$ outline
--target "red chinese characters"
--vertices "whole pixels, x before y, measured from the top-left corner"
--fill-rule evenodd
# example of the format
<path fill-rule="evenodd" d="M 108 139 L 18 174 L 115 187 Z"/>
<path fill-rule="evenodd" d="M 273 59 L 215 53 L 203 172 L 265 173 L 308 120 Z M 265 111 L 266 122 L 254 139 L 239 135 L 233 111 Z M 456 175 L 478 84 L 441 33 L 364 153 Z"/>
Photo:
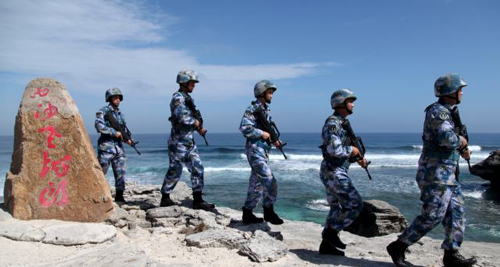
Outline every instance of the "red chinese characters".
<path fill-rule="evenodd" d="M 68 172 L 70 167 L 69 163 L 72 159 L 70 155 L 65 155 L 62 159 L 58 160 L 54 160 L 50 159 L 48 155 L 48 151 L 44 150 L 43 153 L 43 163 L 42 170 L 40 173 L 40 178 L 45 178 L 51 169 L 55 173 L 57 177 L 61 177 L 65 176 Z M 51 163 L 51 165 L 48 164 Z"/>
<path fill-rule="evenodd" d="M 58 108 L 54 106 L 49 102 L 47 108 L 43 110 L 43 114 L 46 116 L 43 118 L 42 117 L 42 121 L 49 119 L 57 114 L 58 114 Z M 34 116 L 36 120 L 40 118 L 40 115 L 38 111 L 36 111 Z M 42 104 L 39 104 L 38 107 L 42 107 Z"/>
<path fill-rule="evenodd" d="M 38 129 L 38 132 L 41 133 L 47 131 L 49 132 L 47 139 L 48 148 L 56 148 L 56 146 L 52 143 L 54 138 L 54 136 L 60 138 L 63 136 L 52 126 L 46 126 L 46 127 Z"/>
<path fill-rule="evenodd" d="M 43 88 L 43 89 L 39 87 L 35 89 L 37 90 L 32 96 L 31 94 L 30 98 L 35 98 L 36 96 L 37 95 L 41 97 L 43 97 L 47 96 L 50 91 L 48 88 Z"/>
<path fill-rule="evenodd" d="M 41 205 L 47 208 L 52 206 L 55 202 L 57 204 L 56 205 L 60 207 L 69 204 L 69 198 L 66 189 L 68 182 L 65 180 L 61 180 L 57 186 L 57 188 L 55 187 L 53 182 L 49 182 L 49 187 L 43 189 L 39 197 L 39 201 Z"/>
<path fill-rule="evenodd" d="M 45 179 L 51 171 L 52 171 L 59 180 L 58 182 L 49 181 L 48 187 L 43 188 L 39 196 L 39 203 L 44 207 L 48 208 L 56 204 L 59 208 L 69 204 L 70 202 L 67 192 L 68 181 L 63 178 L 69 172 L 72 159 L 70 155 L 65 155 L 58 160 L 50 159 L 48 150 L 44 149 L 43 152 L 43 159 L 42 168 L 39 174 L 40 178 Z M 62 134 L 58 132 L 54 126 L 48 125 L 38 129 L 38 133 L 43 133 L 48 132 L 47 139 L 47 149 L 58 149 L 54 143 L 54 138 L 63 138 Z M 44 122 L 58 114 L 58 108 L 49 102 L 48 105 L 41 114 L 36 110 L 34 117 L 36 120 L 40 119 Z M 46 97 L 50 91 L 48 88 L 41 88 L 39 87 L 29 98 Z M 44 106 L 40 103 L 37 107 L 41 108 Z"/>

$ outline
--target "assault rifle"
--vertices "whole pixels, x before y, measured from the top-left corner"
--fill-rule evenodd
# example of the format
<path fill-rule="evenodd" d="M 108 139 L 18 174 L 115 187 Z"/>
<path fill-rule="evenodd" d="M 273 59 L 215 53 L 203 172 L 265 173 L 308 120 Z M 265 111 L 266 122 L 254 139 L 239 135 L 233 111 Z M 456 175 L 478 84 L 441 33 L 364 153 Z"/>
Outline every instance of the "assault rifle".
<path fill-rule="evenodd" d="M 357 137 L 353 131 L 353 130 L 350 124 L 349 120 L 345 119 L 342 123 L 342 128 L 347 131 L 347 136 L 350 142 L 347 142 L 348 144 L 351 143 L 350 144 L 358 149 L 360 154 L 350 158 L 349 161 L 352 162 L 356 162 L 363 159 L 365 154 L 366 150 L 362 141 L 361 137 Z M 372 180 L 372 178 L 368 170 L 368 165 L 372 163 L 369 160 L 366 167 L 364 167 L 370 180 Z"/>
<path fill-rule="evenodd" d="M 451 115 L 452 119 L 453 120 L 455 125 L 454 130 L 457 135 L 462 136 L 466 139 L 467 143 L 469 142 L 469 138 L 466 126 L 462 124 L 458 108 L 456 105 L 451 111 Z M 468 150 L 468 145 L 458 150 L 460 154 L 462 154 Z M 470 159 L 466 160 L 468 164 L 469 171 L 471 170 Z"/>
<path fill-rule="evenodd" d="M 288 158 L 287 157 L 282 148 L 288 143 L 281 143 L 280 138 L 279 140 L 280 134 L 280 133 L 275 123 L 271 121 L 272 122 L 267 121 L 266 115 L 263 109 L 257 109 L 253 114 L 256 119 L 257 124 L 257 128 L 269 133 L 271 137 L 265 140 L 268 145 L 271 145 L 271 143 L 275 143 L 276 141 L 280 141 L 281 145 L 277 147 L 281 152 L 286 160 Z"/>
<path fill-rule="evenodd" d="M 193 117 L 197 120 L 199 121 L 199 129 L 202 129 L 203 127 L 203 118 L 200 111 L 201 110 L 197 110 L 195 105 L 194 102 L 190 96 L 188 96 L 185 101 L 186 106 L 188 107 L 191 112 Z M 202 134 L 200 132 L 200 134 L 204 139 L 205 142 L 207 146 L 209 145 L 206 138 L 206 132 Z"/>
<path fill-rule="evenodd" d="M 123 125 L 119 124 L 111 113 L 113 113 L 110 111 L 106 113 L 104 117 L 110 122 L 111 127 L 115 129 L 117 131 L 121 132 L 123 140 L 126 142 L 130 140 L 132 144 L 129 146 L 133 147 L 138 154 L 141 155 L 141 153 L 137 150 L 136 145 L 140 142 L 135 142 L 131 137 L 131 135 L 129 135 L 129 131 L 126 125 Z"/>

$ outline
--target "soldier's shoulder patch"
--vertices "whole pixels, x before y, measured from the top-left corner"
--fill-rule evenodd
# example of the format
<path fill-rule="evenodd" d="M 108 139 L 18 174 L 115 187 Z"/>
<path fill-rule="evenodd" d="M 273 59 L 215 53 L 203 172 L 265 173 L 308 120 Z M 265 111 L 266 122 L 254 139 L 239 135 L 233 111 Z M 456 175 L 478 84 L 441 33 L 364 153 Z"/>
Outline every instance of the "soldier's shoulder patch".
<path fill-rule="evenodd" d="M 246 117 L 250 117 L 254 114 L 249 110 L 246 110 L 244 116 Z"/>
<path fill-rule="evenodd" d="M 332 124 L 328 126 L 329 130 L 332 132 L 337 132 L 338 130 L 338 126 L 336 124 Z"/>
<path fill-rule="evenodd" d="M 441 120 L 448 120 L 449 118 L 449 114 L 445 111 L 441 111 L 438 116 Z"/>
<path fill-rule="evenodd" d="M 173 102 L 174 106 L 177 106 L 181 104 L 181 99 L 179 98 L 175 98 L 174 100 L 174 104 Z"/>

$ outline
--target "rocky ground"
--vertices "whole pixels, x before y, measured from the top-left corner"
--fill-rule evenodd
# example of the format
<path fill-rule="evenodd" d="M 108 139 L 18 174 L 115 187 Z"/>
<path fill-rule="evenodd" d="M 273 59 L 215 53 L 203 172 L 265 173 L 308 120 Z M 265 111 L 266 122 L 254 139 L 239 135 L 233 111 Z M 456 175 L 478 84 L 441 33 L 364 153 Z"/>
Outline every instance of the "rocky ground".
<path fill-rule="evenodd" d="M 159 187 L 151 186 L 129 185 L 125 195 L 126 204 L 115 205 L 115 212 L 106 223 L 80 223 L 51 220 L 20 221 L 13 218 L 4 209 L 0 210 L 0 266 L 93 266 L 121 267 L 188 266 L 366 266 L 394 266 L 384 248 L 396 238 L 397 234 L 369 238 L 351 234 L 345 231 L 341 233 L 342 240 L 347 243 L 346 257 L 320 255 L 317 250 L 319 246 L 322 227 L 315 223 L 291 221 L 286 220 L 283 225 L 277 226 L 264 223 L 248 226 L 242 224 L 240 211 L 219 207 L 212 212 L 191 209 L 191 192 L 185 183 L 179 183 L 172 198 L 180 204 L 172 207 L 158 208 L 160 197 Z M 411 247 L 406 259 L 416 266 L 442 266 L 441 259 L 440 241 L 424 237 L 420 243 Z M 462 253 L 467 256 L 475 255 L 478 259 L 478 266 L 500 266 L 500 244 L 473 242 L 466 241 L 463 246 Z"/>

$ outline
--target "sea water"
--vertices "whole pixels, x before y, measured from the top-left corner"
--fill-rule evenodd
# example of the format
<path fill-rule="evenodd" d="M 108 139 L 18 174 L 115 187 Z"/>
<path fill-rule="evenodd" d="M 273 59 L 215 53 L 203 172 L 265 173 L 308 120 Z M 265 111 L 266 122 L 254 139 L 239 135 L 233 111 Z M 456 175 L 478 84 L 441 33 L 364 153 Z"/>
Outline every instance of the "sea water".
<path fill-rule="evenodd" d="M 369 180 L 365 171 L 356 164 L 351 165 L 349 175 L 364 200 L 377 199 L 385 201 L 397 207 L 410 222 L 420 213 L 421 205 L 419 191 L 415 181 L 418 161 L 422 148 L 421 134 L 413 133 L 392 133 L 388 134 L 374 133 L 360 133 L 367 151 L 366 158 L 372 162 L 368 168 L 374 180 Z M 273 149 L 270 154 L 269 164 L 277 180 L 278 186 L 278 199 L 274 207 L 278 214 L 287 219 L 317 222 L 323 225 L 329 209 L 327 205 L 325 190 L 319 178 L 319 171 L 322 158 L 319 146 L 322 140 L 319 133 L 282 133 L 282 140 L 288 144 L 283 148 L 288 157 L 286 161 L 279 150 Z M 202 138 L 196 136 L 197 145 L 205 170 L 205 198 L 219 206 L 225 206 L 240 210 L 245 200 L 250 170 L 244 151 L 245 140 L 240 133 L 216 134 L 208 133 L 207 138 L 210 145 L 206 146 Z M 469 240 L 500 243 L 500 197 L 485 185 L 486 181 L 469 173 L 466 161 L 460 160 L 460 178 L 465 199 L 467 224 L 465 240 Z M 128 159 L 126 180 L 145 184 L 161 185 L 168 166 L 167 134 L 137 134 L 132 137 L 140 142 L 136 147 L 142 152 L 140 157 L 132 148 L 125 146 Z M 470 134 L 471 165 L 479 162 L 487 157 L 491 151 L 500 149 L 500 134 Z M 0 136 L 0 192 L 2 196 L 6 173 L 10 167 L 13 144 L 13 136 Z M 443 226 L 438 226 L 428 236 L 439 239 L 443 238 Z M 181 179 L 190 185 L 189 173 L 185 167 Z M 115 185 L 111 169 L 106 176 L 111 185 Z M 90 135 L 92 142 L 95 148 L 98 136 Z M 262 212 L 260 206 L 256 212 Z"/>

